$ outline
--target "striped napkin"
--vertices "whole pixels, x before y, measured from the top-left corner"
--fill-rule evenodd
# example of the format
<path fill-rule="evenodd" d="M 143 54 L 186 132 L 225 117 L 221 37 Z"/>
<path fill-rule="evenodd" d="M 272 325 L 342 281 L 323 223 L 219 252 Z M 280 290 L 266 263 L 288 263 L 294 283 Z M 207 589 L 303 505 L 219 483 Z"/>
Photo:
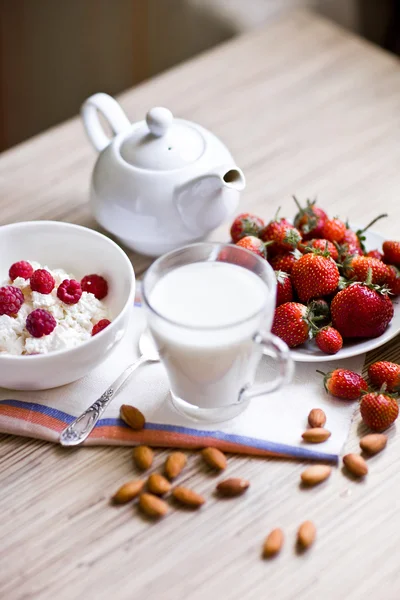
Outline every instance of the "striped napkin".
<path fill-rule="evenodd" d="M 356 403 L 336 400 L 326 394 L 316 368 L 328 372 L 338 365 L 333 361 L 322 363 L 297 363 L 294 381 L 285 388 L 274 393 L 254 399 L 246 410 L 231 421 L 212 425 L 194 422 L 177 413 L 170 402 L 166 372 L 160 363 L 149 363 L 139 367 L 111 404 L 85 443 L 89 445 L 133 445 L 144 443 L 152 446 L 194 448 L 212 445 L 225 451 L 255 455 L 277 456 L 336 462 L 346 439 Z M 132 311 L 132 319 L 127 333 L 111 356 L 88 376 L 73 384 L 50 390 L 30 392 L 18 392 L 0 388 L 0 432 L 41 439 L 57 443 L 60 431 L 98 398 L 127 365 L 138 359 L 138 339 L 146 325 L 144 311 L 137 301 Z M 301 435 L 307 425 L 307 416 L 310 409 L 321 407 L 327 415 L 327 426 L 333 434 L 324 444 L 313 445 L 302 442 Z M 144 431 L 134 433 L 119 417 L 119 408 L 124 403 L 136 405 L 144 414 L 147 422 Z M 261 363 L 256 379 L 262 381 L 273 376 L 274 363 L 265 357 Z M 361 372 L 364 355 L 341 361 L 341 366 Z"/>

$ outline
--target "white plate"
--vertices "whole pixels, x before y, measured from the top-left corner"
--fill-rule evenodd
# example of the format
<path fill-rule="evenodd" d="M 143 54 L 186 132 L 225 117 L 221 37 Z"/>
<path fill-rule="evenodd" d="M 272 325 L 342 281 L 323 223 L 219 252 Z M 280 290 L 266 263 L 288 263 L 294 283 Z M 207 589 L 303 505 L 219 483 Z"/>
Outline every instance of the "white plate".
<path fill-rule="evenodd" d="M 336 355 L 328 355 L 324 353 L 316 346 L 315 342 L 309 342 L 295 349 L 291 350 L 291 355 L 294 361 L 301 362 L 322 362 L 327 361 L 340 360 L 365 353 L 384 344 L 396 336 L 400 331 L 400 306 L 399 299 L 395 297 L 393 302 L 394 306 L 394 316 L 387 330 L 380 336 L 376 338 L 350 341 L 345 341 L 342 349 Z M 372 231 L 367 233 L 365 243 L 367 250 L 377 249 L 381 250 L 385 238 L 380 234 Z M 356 225 L 351 228 L 356 229 Z"/>

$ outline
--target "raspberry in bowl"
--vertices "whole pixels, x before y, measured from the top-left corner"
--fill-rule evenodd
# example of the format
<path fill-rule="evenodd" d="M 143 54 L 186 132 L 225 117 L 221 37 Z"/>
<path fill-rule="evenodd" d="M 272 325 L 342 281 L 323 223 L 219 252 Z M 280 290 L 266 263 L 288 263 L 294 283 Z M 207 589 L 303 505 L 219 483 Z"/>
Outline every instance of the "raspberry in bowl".
<path fill-rule="evenodd" d="M 0 228 L 0 387 L 25 390 L 45 389 L 70 383 L 87 374 L 107 357 L 126 332 L 132 308 L 135 289 L 135 278 L 132 266 L 126 254 L 112 241 L 101 234 L 84 227 L 60 222 L 41 221 L 8 225 Z"/>

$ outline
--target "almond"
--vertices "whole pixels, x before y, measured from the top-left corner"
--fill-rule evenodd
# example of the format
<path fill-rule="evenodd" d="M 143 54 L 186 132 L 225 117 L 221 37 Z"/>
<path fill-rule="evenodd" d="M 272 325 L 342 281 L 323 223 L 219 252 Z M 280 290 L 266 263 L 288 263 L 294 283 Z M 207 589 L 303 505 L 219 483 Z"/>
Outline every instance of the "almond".
<path fill-rule="evenodd" d="M 326 480 L 330 476 L 331 472 L 331 467 L 324 465 L 313 465 L 304 470 L 301 474 L 301 480 L 305 485 L 309 486 L 313 486 L 318 484 Z"/>
<path fill-rule="evenodd" d="M 130 427 L 135 431 L 139 431 L 143 429 L 145 425 L 145 418 L 141 411 L 135 407 L 130 405 L 125 404 L 120 407 L 120 415 L 123 421 Z"/>
<path fill-rule="evenodd" d="M 170 482 L 164 477 L 157 473 L 155 473 L 150 475 L 147 481 L 147 485 L 149 492 L 156 495 L 161 496 L 169 492 L 171 488 Z"/>
<path fill-rule="evenodd" d="M 302 435 L 303 440 L 308 443 L 320 443 L 325 441 L 331 436 L 331 432 L 321 427 L 312 428 L 305 431 Z"/>
<path fill-rule="evenodd" d="M 315 408 L 310 411 L 308 418 L 308 422 L 311 428 L 323 428 L 326 422 L 326 416 L 323 410 L 318 408 Z"/>
<path fill-rule="evenodd" d="M 309 548 L 313 543 L 315 539 L 316 535 L 316 528 L 314 524 L 310 521 L 304 521 L 300 526 L 298 530 L 297 537 L 297 542 L 300 548 L 305 549 Z"/>
<path fill-rule="evenodd" d="M 123 504 L 128 502 L 132 500 L 141 493 L 144 486 L 144 480 L 134 480 L 126 483 L 119 488 L 112 498 L 112 501 L 116 504 Z"/>
<path fill-rule="evenodd" d="M 373 455 L 378 453 L 385 448 L 388 440 L 387 436 L 383 434 L 376 433 L 374 434 L 370 434 L 363 437 L 360 441 L 360 446 L 363 451 L 370 455 Z"/>
<path fill-rule="evenodd" d="M 242 494 L 247 490 L 250 485 L 250 482 L 244 479 L 240 478 L 230 478 L 220 482 L 217 486 L 216 489 L 219 494 L 223 496 L 229 497 L 233 497 L 238 496 Z"/>
<path fill-rule="evenodd" d="M 142 493 L 139 498 L 139 504 L 140 508 L 146 515 L 150 517 L 157 518 L 161 517 L 168 513 L 169 508 L 167 504 L 160 498 L 154 495 L 147 493 Z"/>
<path fill-rule="evenodd" d="M 194 508 L 198 508 L 205 503 L 204 497 L 190 489 L 182 486 L 178 486 L 172 490 L 172 495 L 177 501 L 186 506 Z"/>
<path fill-rule="evenodd" d="M 210 447 L 202 450 L 201 454 L 205 462 L 212 468 L 220 471 L 225 469 L 227 465 L 227 460 L 225 455 L 219 450 L 216 448 Z"/>
<path fill-rule="evenodd" d="M 177 477 L 181 472 L 185 466 L 187 462 L 187 458 L 185 454 L 181 452 L 172 452 L 166 460 L 164 469 L 166 474 L 169 479 L 173 479 Z"/>
<path fill-rule="evenodd" d="M 346 467 L 350 473 L 357 477 L 361 477 L 365 476 L 368 472 L 368 467 L 366 462 L 363 457 L 357 454 L 351 453 L 343 456 L 343 462 Z"/>
<path fill-rule="evenodd" d="M 153 451 L 147 446 L 136 446 L 133 451 L 133 459 L 137 467 L 142 470 L 147 470 L 152 466 L 154 455 Z"/>
<path fill-rule="evenodd" d="M 271 531 L 267 537 L 264 543 L 263 548 L 263 557 L 268 558 L 274 556 L 279 553 L 283 545 L 284 539 L 284 535 L 282 529 L 276 528 Z"/>

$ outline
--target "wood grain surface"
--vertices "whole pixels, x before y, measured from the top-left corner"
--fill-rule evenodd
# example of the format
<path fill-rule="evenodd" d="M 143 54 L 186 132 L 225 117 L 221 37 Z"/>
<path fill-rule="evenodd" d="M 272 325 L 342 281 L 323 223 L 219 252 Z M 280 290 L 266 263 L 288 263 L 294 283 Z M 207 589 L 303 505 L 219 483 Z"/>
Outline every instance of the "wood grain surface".
<path fill-rule="evenodd" d="M 41 442 L 0 435 L 0 599 L 87 599 L 204 600 L 354 600 L 368 597 L 380 600 L 397 600 L 400 596 L 400 571 L 397 550 L 400 440 L 395 427 L 390 430 L 388 447 L 379 456 L 369 459 L 370 473 L 363 481 L 355 481 L 338 468 L 320 488 L 306 490 L 299 488 L 299 475 L 305 465 L 290 461 L 229 457 L 228 475 L 248 478 L 252 485 L 243 497 L 221 501 L 212 494 L 220 478 L 205 471 L 195 453 L 178 481 L 205 495 L 207 502 L 197 513 L 174 507 L 163 521 L 153 524 L 138 514 L 135 506 L 109 507 L 109 498 L 121 483 L 136 476 L 129 449 L 108 447 L 67 450 Z M 378 224 L 381 233 L 398 238 L 400 173 L 400 67 L 397 59 L 308 13 L 299 12 L 222 46 L 124 94 L 120 100 L 131 119 L 141 119 L 150 105 L 166 105 L 177 115 L 199 121 L 225 140 L 248 178 L 241 207 L 268 217 L 281 205 L 283 214 L 293 214 L 292 192 L 303 198 L 317 194 L 322 206 L 353 221 L 366 222 L 380 210 L 390 212 L 390 218 Z M 95 157 L 76 118 L 0 156 L 0 221 L 4 223 L 34 219 L 57 219 L 95 226 L 87 205 L 89 179 Z M 271 562 L 260 559 L 262 543 L 269 530 L 282 526 L 286 539 L 282 553 Z M 295 552 L 295 533 L 302 520 L 314 520 L 318 537 L 313 547 L 303 555 Z M 356 451 L 363 430 L 356 415 L 345 451 Z M 400 358 L 397 341 L 367 358 Z M 144 271 L 150 260 L 130 253 L 138 275 Z M 227 224 L 212 234 L 213 239 L 227 239 Z M 157 451 L 154 470 L 161 466 L 167 452 Z"/>

